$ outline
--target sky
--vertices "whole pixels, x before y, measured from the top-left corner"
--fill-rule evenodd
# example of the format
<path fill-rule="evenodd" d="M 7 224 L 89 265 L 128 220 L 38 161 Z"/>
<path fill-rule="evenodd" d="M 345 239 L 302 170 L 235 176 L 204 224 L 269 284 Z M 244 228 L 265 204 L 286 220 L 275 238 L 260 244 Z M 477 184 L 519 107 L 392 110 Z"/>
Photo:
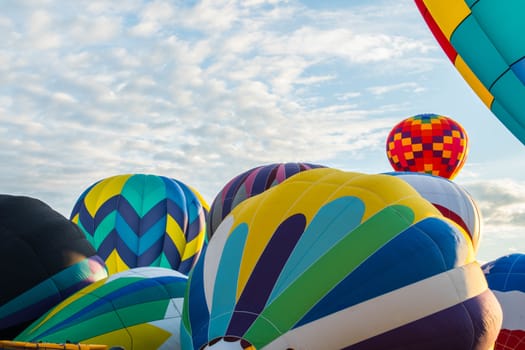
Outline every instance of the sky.
<path fill-rule="evenodd" d="M 38 197 L 68 218 L 78 196 L 92 183 L 113 175 L 129 173 L 155 174 L 174 178 L 196 188 L 209 204 L 231 178 L 255 166 L 281 162 L 310 162 L 349 171 L 379 173 L 393 170 L 386 157 L 385 142 L 390 129 L 402 119 L 425 112 L 449 116 L 463 125 L 469 135 L 469 154 L 464 167 L 454 181 L 472 194 L 482 214 L 482 238 L 477 258 L 486 262 L 506 254 L 525 251 L 525 148 L 477 98 L 444 54 L 420 16 L 413 0 L 251 0 L 153 1 L 137 0 L 117 1 L 1 0 L 0 27 L 0 160 L 3 169 L 0 175 L 0 193 Z"/>

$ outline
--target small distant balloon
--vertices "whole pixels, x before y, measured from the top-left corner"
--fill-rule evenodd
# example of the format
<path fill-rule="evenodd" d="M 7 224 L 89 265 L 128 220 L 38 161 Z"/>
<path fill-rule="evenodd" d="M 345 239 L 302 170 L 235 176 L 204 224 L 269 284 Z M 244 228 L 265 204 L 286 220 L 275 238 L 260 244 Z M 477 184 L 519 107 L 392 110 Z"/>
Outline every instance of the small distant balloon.
<path fill-rule="evenodd" d="M 196 190 L 177 180 L 163 176 L 144 174 L 124 174 L 106 178 L 90 186 L 78 199 L 71 213 L 71 220 L 77 224 L 105 262 L 110 274 L 136 267 L 153 266 L 170 268 L 186 274 L 190 271 L 197 259 L 204 244 L 206 231 L 205 226 L 206 214 L 200 195 L 196 195 Z"/>
<path fill-rule="evenodd" d="M 452 180 L 462 168 L 466 159 L 468 151 L 468 140 L 467 133 L 459 123 L 446 116 L 434 114 L 420 114 L 405 119 L 392 128 L 387 138 L 386 145 L 387 157 L 395 171 L 407 171 L 425 173 L 443 177 Z"/>
<path fill-rule="evenodd" d="M 501 330 L 496 341 L 494 350 L 525 350 L 525 254 L 521 253 L 516 253 L 505 256 L 503 256 L 482 266 L 490 289 L 492 290 L 499 302 L 503 311 L 503 322 Z"/>
<path fill-rule="evenodd" d="M 217 195 L 212 203 L 207 222 L 208 238 L 210 238 L 224 218 L 240 203 L 247 199 L 263 192 L 296 174 L 307 170 L 325 167 L 317 164 L 301 162 L 294 163 L 289 161 L 288 163 L 276 163 L 255 167 L 240 174 L 231 179 Z"/>

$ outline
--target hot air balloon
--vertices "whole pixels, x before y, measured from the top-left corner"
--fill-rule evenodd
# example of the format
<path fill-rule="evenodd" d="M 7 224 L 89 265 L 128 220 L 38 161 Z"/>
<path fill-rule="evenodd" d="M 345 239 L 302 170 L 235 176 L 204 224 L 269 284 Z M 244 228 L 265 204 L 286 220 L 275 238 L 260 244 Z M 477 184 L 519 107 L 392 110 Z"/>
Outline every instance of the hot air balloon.
<path fill-rule="evenodd" d="M 74 292 L 108 275 L 103 261 L 97 256 L 94 248 L 86 239 L 78 227 L 39 199 L 23 196 L 0 195 L 0 274 L 1 278 L 0 299 L 0 339 L 8 340 L 13 338 L 29 324 Z"/>
<path fill-rule="evenodd" d="M 207 223 L 207 219 L 209 215 L 210 210 L 210 206 L 204 197 L 194 188 L 188 185 L 194 194 L 198 199 L 203 209 L 205 220 Z M 204 236 L 204 246 L 207 245 L 208 241 L 208 236 L 207 232 Z"/>
<path fill-rule="evenodd" d="M 501 257 L 482 266 L 484 272 L 490 289 L 492 290 L 501 305 L 503 312 L 503 321 L 502 328 L 496 341 L 495 350 L 525 350 L 525 254 L 520 253 L 516 253 Z"/>
<path fill-rule="evenodd" d="M 525 144 L 525 45 L 522 39 L 522 34 L 525 30 L 523 15 L 525 11 L 525 3 L 519 0 L 502 1 L 480 0 L 414 0 L 427 24 L 441 46 L 458 71 L 483 102 L 514 136 Z"/>
<path fill-rule="evenodd" d="M 217 195 L 213 201 L 211 207 L 207 220 L 208 236 L 210 238 L 223 219 L 228 215 L 233 208 L 246 199 L 261 193 L 270 188 L 280 183 L 290 177 L 300 172 L 311 169 L 318 168 L 324 166 L 308 163 L 290 163 L 275 163 L 259 166 L 246 171 L 232 178 Z"/>
<path fill-rule="evenodd" d="M 17 341 L 63 343 L 67 341 L 75 343 L 94 344 L 104 344 L 110 347 L 121 346 L 127 350 L 156 349 L 166 349 L 175 350 L 180 349 L 179 332 L 183 301 L 187 283 L 187 277 L 179 272 L 170 269 L 158 267 L 141 267 L 127 270 L 114 274 L 79 291 L 58 305 L 33 323 L 16 338 Z"/>
<path fill-rule="evenodd" d="M 455 177 L 462 167 L 466 159 L 468 150 L 468 139 L 465 131 L 460 124 L 448 117 L 435 114 L 420 114 L 405 119 L 397 124 L 390 132 L 387 138 L 386 145 L 387 157 L 395 171 L 406 171 L 426 173 L 451 179 Z"/>
<path fill-rule="evenodd" d="M 493 345 L 501 324 L 501 310 L 487 283 L 464 230 L 441 215 L 435 207 L 403 180 L 387 175 L 369 175 L 324 168 L 300 173 L 272 188 L 239 204 L 221 223 L 190 276 L 187 296 L 184 302 L 181 340 L 183 349 L 347 349 L 351 350 L 372 349 L 488 349 Z"/>
<path fill-rule="evenodd" d="M 126 174 L 113 176 L 102 180 L 89 187 L 78 199 L 71 213 L 71 220 L 79 226 L 105 262 L 110 274 L 135 267 L 148 266 L 155 266 L 171 268 L 187 274 L 193 266 L 204 244 L 205 232 L 205 212 L 199 198 L 195 195 L 195 191 L 180 181 L 162 176 L 141 174 Z"/>
<path fill-rule="evenodd" d="M 481 235 L 481 214 L 472 196 L 463 188 L 459 185 L 445 178 L 422 173 L 406 172 L 394 172 L 386 174 L 400 178 L 416 189 L 421 196 L 429 201 L 440 211 L 442 215 L 454 221 L 466 231 L 470 237 L 475 252 L 477 252 Z"/>

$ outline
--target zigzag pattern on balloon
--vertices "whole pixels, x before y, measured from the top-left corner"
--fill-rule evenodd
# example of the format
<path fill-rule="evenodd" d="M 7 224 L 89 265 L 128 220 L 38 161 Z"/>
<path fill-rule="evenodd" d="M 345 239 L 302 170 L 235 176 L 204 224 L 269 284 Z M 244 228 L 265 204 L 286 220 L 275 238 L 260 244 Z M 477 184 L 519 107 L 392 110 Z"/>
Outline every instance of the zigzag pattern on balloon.
<path fill-rule="evenodd" d="M 81 196 L 73 210 L 72 219 L 83 231 L 98 253 L 105 261 L 110 273 L 140 266 L 156 266 L 170 268 L 187 274 L 194 264 L 204 243 L 205 229 L 205 211 L 194 191 L 180 182 L 160 176 L 138 174 L 140 175 L 121 175 L 105 179 L 88 188 Z"/>
<path fill-rule="evenodd" d="M 203 232 L 200 228 L 201 224 L 198 219 L 188 223 L 187 238 L 184 237 L 184 233 L 175 222 L 185 222 L 183 211 L 178 204 L 169 199 L 161 201 L 143 215 L 137 213 L 128 200 L 120 195 L 111 198 L 101 206 L 93 218 L 85 208 L 79 210 L 79 225 L 88 234 L 88 238 L 97 250 L 99 255 L 106 261 L 114 251 L 127 267 L 136 266 L 157 266 L 175 268 L 188 262 L 194 256 L 183 256 L 185 245 L 191 245 Z M 112 221 L 115 225 L 107 225 L 104 221 Z M 140 221 L 140 226 L 134 225 Z M 162 227 L 168 227 L 164 231 Z"/>

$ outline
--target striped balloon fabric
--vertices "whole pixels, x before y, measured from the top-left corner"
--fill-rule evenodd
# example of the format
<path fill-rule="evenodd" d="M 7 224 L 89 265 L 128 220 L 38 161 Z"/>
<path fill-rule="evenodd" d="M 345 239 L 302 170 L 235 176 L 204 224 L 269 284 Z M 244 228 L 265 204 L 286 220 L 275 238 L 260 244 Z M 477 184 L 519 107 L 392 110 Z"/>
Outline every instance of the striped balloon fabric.
<path fill-rule="evenodd" d="M 406 182 L 416 189 L 421 196 L 429 201 L 440 211 L 442 215 L 457 223 L 468 235 L 472 243 L 475 253 L 478 249 L 481 235 L 481 214 L 479 209 L 473 198 L 467 191 L 457 184 L 445 178 L 422 173 L 406 172 L 394 172 L 386 174 L 398 177 Z"/>
<path fill-rule="evenodd" d="M 205 226 L 205 210 L 195 191 L 180 181 L 162 176 L 141 174 L 127 174 L 106 178 L 92 185 L 78 199 L 71 213 L 71 220 L 79 226 L 105 262 L 110 274 L 135 267 L 148 266 L 168 267 L 186 274 L 190 271 L 197 259 L 204 244 L 206 231 Z"/>
<path fill-rule="evenodd" d="M 497 259 L 482 266 L 490 288 L 493 292 L 501 305 L 503 312 L 503 321 L 502 328 L 496 341 L 495 350 L 525 350 L 525 254 L 521 253 L 514 253 Z"/>
<path fill-rule="evenodd" d="M 8 328 L 25 321 L 32 320 L 48 311 L 52 307 L 60 302 L 66 297 L 96 281 L 103 279 L 108 275 L 104 262 L 97 255 L 83 259 L 77 263 L 67 267 L 36 285 L 32 288 L 20 294 L 5 304 L 0 307 L 0 329 Z"/>
<path fill-rule="evenodd" d="M 525 144 L 525 43 L 522 36 L 525 31 L 525 2 L 521 0 L 498 1 L 494 0 L 414 0 L 429 28 L 456 69 L 480 99 L 515 137 Z M 480 119 L 479 124 L 483 125 L 484 121 Z"/>
<path fill-rule="evenodd" d="M 120 346 L 128 350 L 175 350 L 180 349 L 179 332 L 183 301 L 187 283 L 187 277 L 180 273 L 170 269 L 155 267 L 143 267 L 128 270 L 112 275 L 81 290 L 59 304 L 31 325 L 15 339 L 16 341 L 66 343 L 103 344 L 109 347 Z"/>
<path fill-rule="evenodd" d="M 208 229 L 208 237 L 210 238 L 224 218 L 240 203 L 249 198 L 261 193 L 294 175 L 303 171 L 323 167 L 322 165 L 307 163 L 276 163 L 259 166 L 246 171 L 232 178 L 217 195 L 212 203 L 207 223 Z"/>
<path fill-rule="evenodd" d="M 220 225 L 190 276 L 188 292 L 183 310 L 181 337 L 183 349 L 336 349 L 359 350 L 382 349 L 423 349 L 427 350 L 462 349 L 474 350 L 489 349 L 495 340 L 501 324 L 501 310 L 476 260 L 469 239 L 460 227 L 442 216 L 438 210 L 407 183 L 393 176 L 359 174 L 324 168 L 303 172 L 272 188 L 239 204 Z"/>

